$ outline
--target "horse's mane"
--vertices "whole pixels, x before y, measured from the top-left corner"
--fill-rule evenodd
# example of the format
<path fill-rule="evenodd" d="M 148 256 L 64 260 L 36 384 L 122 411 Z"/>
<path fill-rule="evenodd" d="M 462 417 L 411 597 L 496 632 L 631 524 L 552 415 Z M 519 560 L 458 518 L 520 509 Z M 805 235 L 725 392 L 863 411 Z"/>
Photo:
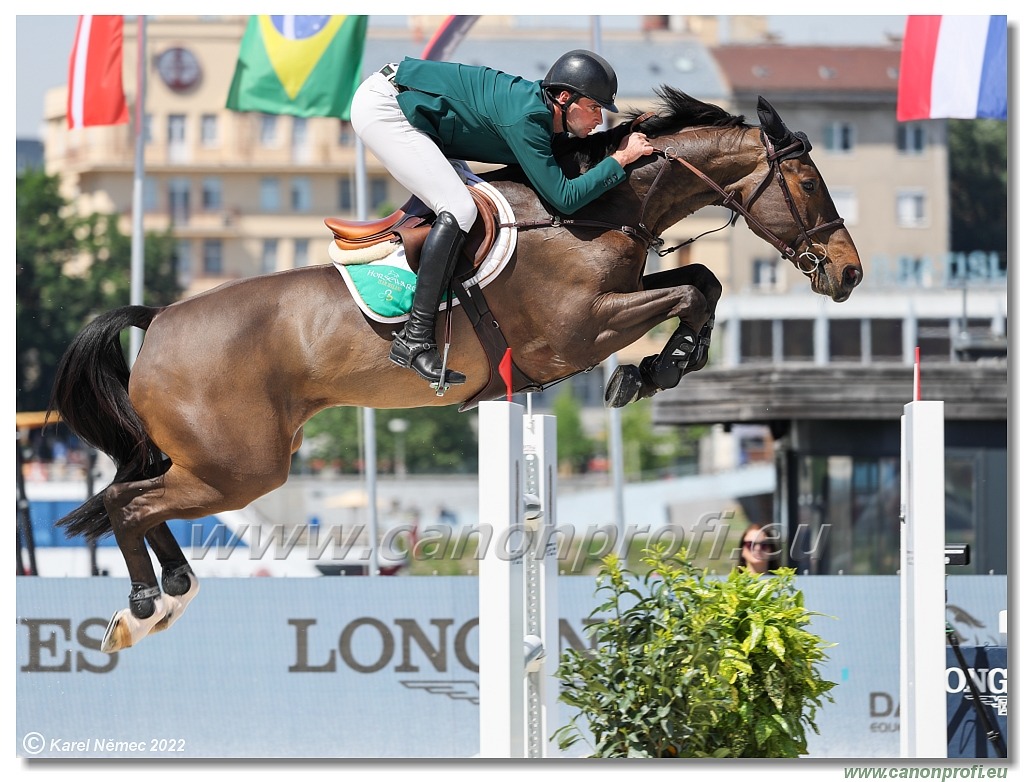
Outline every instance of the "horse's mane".
<path fill-rule="evenodd" d="M 658 98 L 653 115 L 632 126 L 635 121 L 648 112 L 637 110 L 627 112 L 625 120 L 609 130 L 591 134 L 583 139 L 572 137 L 560 139 L 553 150 L 567 176 L 575 176 L 595 165 L 616 149 L 624 137 L 633 130 L 645 133 L 650 138 L 669 135 L 689 127 L 741 127 L 745 122 L 743 115 L 733 115 L 718 106 L 701 101 L 671 86 L 662 85 L 654 91 Z"/>

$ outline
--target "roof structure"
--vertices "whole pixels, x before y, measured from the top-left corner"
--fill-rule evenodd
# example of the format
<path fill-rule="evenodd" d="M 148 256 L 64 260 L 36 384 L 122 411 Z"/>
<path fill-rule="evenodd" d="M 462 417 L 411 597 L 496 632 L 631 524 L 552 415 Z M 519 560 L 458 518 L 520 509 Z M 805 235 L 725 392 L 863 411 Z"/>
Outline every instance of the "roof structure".
<path fill-rule="evenodd" d="M 895 99 L 898 84 L 900 47 L 846 47 L 754 45 L 728 45 L 711 48 L 711 53 L 717 62 L 725 80 L 735 93 L 777 94 L 812 93 L 844 100 L 855 94 L 867 94 L 877 99 L 880 94 L 890 94 Z"/>
<path fill-rule="evenodd" d="M 629 101 L 653 97 L 655 88 L 665 83 L 703 100 L 723 100 L 729 96 L 728 87 L 711 53 L 697 40 L 676 36 L 655 36 L 650 38 L 635 37 L 607 39 L 602 44 L 600 54 L 613 65 L 618 79 L 618 105 L 624 112 L 630 108 Z M 526 39 L 521 36 L 508 36 L 500 38 L 467 36 L 459 45 L 453 57 L 459 62 L 490 67 L 531 80 L 541 80 L 553 62 L 568 50 L 591 47 L 588 34 L 582 30 L 580 36 Z M 404 38 L 370 36 L 366 42 L 363 61 L 366 74 L 386 63 L 400 61 L 404 56 L 419 57 L 425 43 Z"/>

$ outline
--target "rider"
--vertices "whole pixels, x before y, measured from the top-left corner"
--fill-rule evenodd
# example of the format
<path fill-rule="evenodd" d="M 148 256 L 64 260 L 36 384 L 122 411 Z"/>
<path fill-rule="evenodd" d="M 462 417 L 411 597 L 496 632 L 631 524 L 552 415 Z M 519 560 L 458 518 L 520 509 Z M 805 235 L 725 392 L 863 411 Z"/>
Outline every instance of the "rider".
<path fill-rule="evenodd" d="M 486 67 L 407 58 L 397 65 L 388 64 L 365 80 L 352 99 L 351 120 L 354 131 L 397 181 L 432 210 L 437 217 L 422 248 L 416 289 L 408 322 L 395 337 L 389 356 L 392 363 L 411 368 L 433 384 L 441 384 L 444 365 L 438 352 L 434 333 L 437 310 L 477 211 L 469 191 L 449 160 L 454 159 L 520 166 L 540 197 L 559 213 L 570 214 L 626 179 L 624 167 L 654 150 L 642 133 L 630 133 L 613 153 L 577 178 L 566 178 L 553 156 L 552 143 L 562 133 L 584 138 L 603 122 L 602 108 L 616 113 L 617 77 L 608 62 L 593 52 L 575 49 L 558 58 L 542 81 L 531 81 Z M 465 383 L 465 374 L 445 369 L 444 385 Z"/>

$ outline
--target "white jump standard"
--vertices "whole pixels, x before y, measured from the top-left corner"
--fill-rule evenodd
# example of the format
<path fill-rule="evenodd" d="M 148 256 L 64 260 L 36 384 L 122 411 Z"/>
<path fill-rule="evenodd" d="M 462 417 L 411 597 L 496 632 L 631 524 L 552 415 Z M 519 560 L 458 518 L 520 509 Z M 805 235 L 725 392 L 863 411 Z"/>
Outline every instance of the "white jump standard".
<path fill-rule="evenodd" d="M 556 423 L 554 416 L 524 415 L 523 406 L 507 402 L 490 401 L 479 404 L 479 523 L 491 529 L 490 544 L 481 554 L 479 585 L 480 758 L 538 758 L 552 756 L 555 745 L 548 740 L 556 729 L 558 685 L 555 676 L 558 667 L 557 542 L 555 535 Z"/>

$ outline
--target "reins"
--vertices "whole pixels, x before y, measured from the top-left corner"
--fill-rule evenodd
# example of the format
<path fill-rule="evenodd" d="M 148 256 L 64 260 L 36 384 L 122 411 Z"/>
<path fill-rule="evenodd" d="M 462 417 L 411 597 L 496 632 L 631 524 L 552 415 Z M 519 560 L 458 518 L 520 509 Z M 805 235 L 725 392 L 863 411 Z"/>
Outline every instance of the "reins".
<path fill-rule="evenodd" d="M 776 149 L 773 142 L 761 131 L 761 141 L 765 148 L 769 172 L 744 202 L 737 199 L 737 191 L 728 192 L 710 177 L 688 161 L 674 153 L 674 146 L 654 150 L 653 154 L 666 160 L 657 173 L 642 202 L 639 219 L 637 226 L 551 215 L 546 220 L 522 221 L 499 224 L 499 228 L 585 227 L 619 231 L 642 243 L 648 251 L 653 248 L 658 256 L 664 256 L 690 244 L 705 236 L 731 226 L 742 216 L 763 235 L 765 239 L 804 274 L 810 276 L 819 270 L 827 259 L 827 252 L 824 246 L 810 238 L 820 233 L 840 227 L 845 223 L 842 217 L 809 229 L 800 214 L 781 169 L 782 160 L 804 149 L 804 142 L 799 138 L 781 149 Z M 708 230 L 679 244 L 664 249 L 664 241 L 644 223 L 649 202 L 661 179 L 674 161 L 681 164 L 723 198 L 719 204 L 733 213 L 727 222 L 718 228 Z M 762 195 L 773 180 L 778 183 L 791 214 L 799 229 L 794 243 L 787 243 L 771 230 L 750 211 L 755 201 Z M 804 259 L 809 261 L 812 267 L 806 269 L 801 263 Z M 806 248 L 801 253 L 797 249 L 801 244 Z"/>

